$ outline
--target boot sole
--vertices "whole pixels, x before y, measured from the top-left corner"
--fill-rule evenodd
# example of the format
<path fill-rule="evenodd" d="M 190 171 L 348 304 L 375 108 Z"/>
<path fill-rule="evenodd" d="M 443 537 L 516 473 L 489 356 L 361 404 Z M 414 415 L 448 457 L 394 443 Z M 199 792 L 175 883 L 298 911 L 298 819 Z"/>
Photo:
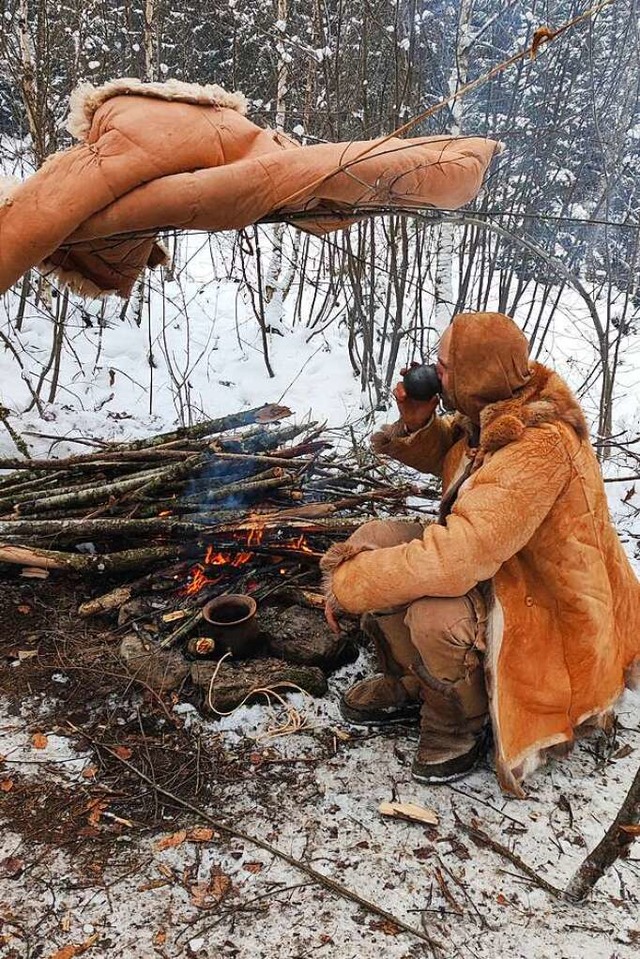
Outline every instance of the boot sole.
<path fill-rule="evenodd" d="M 444 784 L 462 779 L 471 774 L 480 764 L 486 754 L 486 750 L 481 747 L 470 765 L 465 769 L 449 772 L 451 773 L 422 772 L 418 769 L 412 768 L 411 775 L 414 780 L 421 783 L 435 785 Z"/>
<path fill-rule="evenodd" d="M 438 785 L 456 781 L 466 778 L 469 775 L 478 767 L 478 761 L 474 765 L 467 770 L 455 773 L 441 775 L 433 774 L 423 774 L 412 771 L 412 779 L 422 784 Z"/>
<path fill-rule="evenodd" d="M 373 726 L 399 724 L 420 719 L 420 704 L 408 705 L 400 710 L 391 706 L 387 709 L 371 710 L 366 713 L 351 707 L 341 701 L 339 707 L 342 717 L 352 725 Z"/>

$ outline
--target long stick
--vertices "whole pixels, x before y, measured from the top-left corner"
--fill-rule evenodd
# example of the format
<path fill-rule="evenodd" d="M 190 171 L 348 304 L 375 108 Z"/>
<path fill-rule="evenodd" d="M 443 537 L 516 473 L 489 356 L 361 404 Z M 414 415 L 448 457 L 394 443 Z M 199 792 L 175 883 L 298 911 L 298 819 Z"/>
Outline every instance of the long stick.
<path fill-rule="evenodd" d="M 109 747 L 99 742 L 69 722 L 69 728 L 84 738 L 98 749 L 103 749 L 127 768 L 160 795 L 197 816 L 225 835 L 252 844 L 285 862 L 331 892 L 354 903 L 426 943 L 430 946 L 435 957 L 442 944 L 422 931 L 412 926 L 340 883 L 326 876 L 275 846 L 258 837 L 235 828 L 210 815 L 203 809 L 160 786 L 137 767 L 121 757 Z"/>
<path fill-rule="evenodd" d="M 592 18 L 616 0 L 603 0 L 597 4 L 563 24 L 555 30 L 539 30 L 535 32 L 532 42 L 528 47 L 514 54 L 492 68 L 484 74 L 467 83 L 442 100 L 406 122 L 384 137 L 374 141 L 351 159 L 336 165 L 334 169 L 290 194 L 281 201 L 280 210 L 301 199 L 313 195 L 313 190 L 341 172 L 346 171 L 366 157 L 373 151 L 394 138 L 402 136 L 417 125 L 462 97 L 500 74 L 519 61 L 528 57 L 534 57 L 543 43 L 548 43 L 585 20 Z"/>
<path fill-rule="evenodd" d="M 159 535 L 188 536 L 198 537 L 207 532 L 201 523 L 184 522 L 171 516 L 145 519 L 125 518 L 70 519 L 52 519 L 38 520 L 20 519 L 0 522 L 0 538 L 7 537 L 29 539 L 50 537 L 62 542 L 76 542 L 114 536 L 138 537 Z M 225 520 L 225 515 L 221 514 L 220 519 Z"/>

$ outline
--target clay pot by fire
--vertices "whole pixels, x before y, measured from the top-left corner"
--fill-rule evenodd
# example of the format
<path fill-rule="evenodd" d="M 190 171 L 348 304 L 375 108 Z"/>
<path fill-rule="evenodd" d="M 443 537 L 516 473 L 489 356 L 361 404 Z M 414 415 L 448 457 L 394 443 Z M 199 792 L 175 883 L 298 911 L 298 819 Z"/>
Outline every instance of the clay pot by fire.
<path fill-rule="evenodd" d="M 244 594 L 228 594 L 217 597 L 206 604 L 202 611 L 204 621 L 207 625 L 206 632 L 235 657 L 249 656 L 255 649 L 259 629 L 256 617 L 257 604 L 253 598 Z"/>

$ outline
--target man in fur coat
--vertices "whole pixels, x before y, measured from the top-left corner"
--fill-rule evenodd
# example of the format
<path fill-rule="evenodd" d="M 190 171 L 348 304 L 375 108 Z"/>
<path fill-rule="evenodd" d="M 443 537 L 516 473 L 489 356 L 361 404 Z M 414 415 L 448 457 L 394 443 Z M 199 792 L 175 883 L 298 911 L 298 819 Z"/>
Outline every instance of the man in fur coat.
<path fill-rule="evenodd" d="M 611 522 L 603 482 L 582 411 L 569 389 L 555 372 L 529 359 L 527 340 L 512 320 L 498 313 L 458 314 L 442 338 L 438 362 L 444 403 L 454 414 L 436 416 L 437 401 L 410 401 L 400 383 L 395 392 L 402 419 L 373 437 L 376 451 L 443 479 L 443 496 L 438 523 L 374 521 L 360 528 L 347 542 L 334 545 L 323 558 L 329 621 L 340 611 L 363 615 L 363 628 L 374 640 L 383 673 L 358 683 L 345 694 L 341 708 L 353 723 L 378 723 L 420 715 L 420 739 L 413 766 L 414 779 L 432 784 L 465 776 L 481 758 L 492 726 L 498 777 L 504 790 L 523 797 L 522 780 L 551 753 L 565 753 L 579 732 L 606 725 L 617 697 L 640 678 L 640 586 Z"/>

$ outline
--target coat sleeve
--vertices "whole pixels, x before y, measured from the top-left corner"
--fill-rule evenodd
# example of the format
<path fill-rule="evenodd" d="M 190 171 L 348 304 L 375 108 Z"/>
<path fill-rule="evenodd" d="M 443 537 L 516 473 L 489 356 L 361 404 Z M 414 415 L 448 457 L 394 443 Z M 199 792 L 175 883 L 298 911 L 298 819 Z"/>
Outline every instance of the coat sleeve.
<path fill-rule="evenodd" d="M 570 479 L 571 469 L 568 454 L 557 429 L 552 426 L 528 429 L 522 438 L 498 451 L 477 471 L 467 491 L 463 488 L 445 525 L 432 524 L 425 529 L 422 538 L 397 546 L 360 553 L 333 567 L 330 561 L 324 568 L 331 571 L 327 591 L 330 602 L 351 613 L 361 613 L 404 605 L 424 596 L 454 597 L 464 595 L 479 582 L 492 578 L 504 563 L 523 548 L 543 521 Z"/>
<path fill-rule="evenodd" d="M 434 416 L 425 427 L 409 435 L 404 435 L 402 420 L 386 426 L 372 436 L 371 444 L 375 452 L 386 455 L 419 471 L 441 477 L 444 458 L 455 442 L 453 416 Z"/>

